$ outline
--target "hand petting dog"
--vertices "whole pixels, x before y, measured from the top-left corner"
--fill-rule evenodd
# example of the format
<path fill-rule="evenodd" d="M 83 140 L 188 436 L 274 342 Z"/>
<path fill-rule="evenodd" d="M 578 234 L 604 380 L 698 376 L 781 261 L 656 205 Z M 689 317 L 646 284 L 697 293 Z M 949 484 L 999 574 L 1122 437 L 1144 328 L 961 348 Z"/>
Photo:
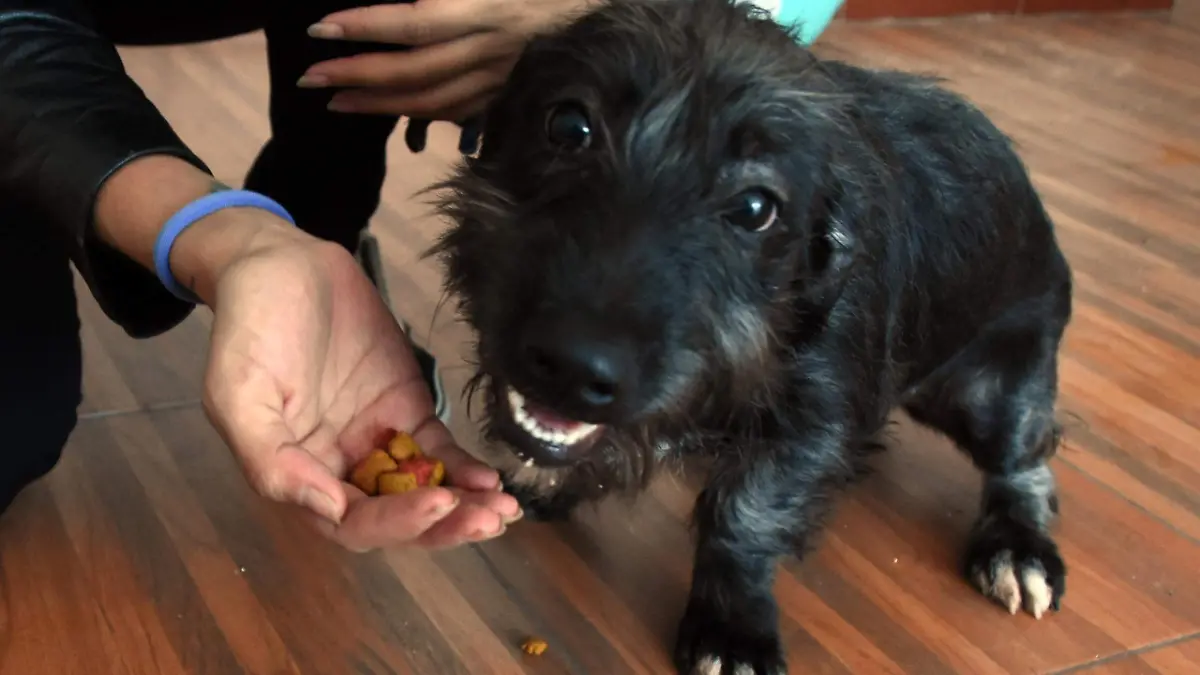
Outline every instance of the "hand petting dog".
<path fill-rule="evenodd" d="M 302 87 L 319 88 L 329 87 L 348 88 L 333 95 L 329 109 L 349 113 L 389 114 L 436 120 L 459 122 L 480 113 L 496 90 L 502 86 L 527 41 L 536 34 L 569 21 L 578 10 L 585 9 L 592 0 L 420 0 L 414 3 L 381 4 L 336 12 L 325 17 L 308 29 L 311 36 L 319 39 L 365 41 L 409 46 L 411 50 L 370 53 L 313 64 L 297 84 Z"/>

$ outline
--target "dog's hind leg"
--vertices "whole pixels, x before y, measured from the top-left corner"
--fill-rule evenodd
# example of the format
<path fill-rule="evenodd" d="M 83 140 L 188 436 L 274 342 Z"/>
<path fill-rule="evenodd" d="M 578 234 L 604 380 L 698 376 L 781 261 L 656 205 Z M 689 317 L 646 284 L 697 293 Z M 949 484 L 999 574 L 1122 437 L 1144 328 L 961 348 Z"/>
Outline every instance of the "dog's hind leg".
<path fill-rule="evenodd" d="M 1015 614 L 1021 607 L 1039 619 L 1049 608 L 1058 609 L 1065 590 L 1066 567 L 1048 529 L 1059 511 L 1055 480 L 1048 462 L 1057 450 L 1060 430 L 1053 416 L 1057 390 L 1057 353 L 1069 312 L 1069 300 L 1060 294 L 1050 294 L 1015 309 L 993 324 L 968 347 L 926 379 L 903 405 L 915 421 L 940 430 L 971 456 L 974 463 L 984 474 L 981 512 L 971 532 L 964 558 L 964 573 L 982 592 Z"/>

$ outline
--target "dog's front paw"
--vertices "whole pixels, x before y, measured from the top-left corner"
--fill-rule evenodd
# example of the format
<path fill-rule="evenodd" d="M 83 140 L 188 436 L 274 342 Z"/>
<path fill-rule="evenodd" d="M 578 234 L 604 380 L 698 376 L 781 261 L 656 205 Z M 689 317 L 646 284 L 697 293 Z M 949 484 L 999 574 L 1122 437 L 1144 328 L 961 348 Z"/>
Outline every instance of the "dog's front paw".
<path fill-rule="evenodd" d="M 675 664 L 679 675 L 786 675 L 786 662 L 775 619 L 777 612 L 773 602 L 767 602 L 758 613 L 738 613 L 741 618 L 696 605 L 690 605 L 680 624 L 675 650 Z"/>
<path fill-rule="evenodd" d="M 1022 608 L 1039 620 L 1049 609 L 1059 610 L 1065 590 L 1066 568 L 1054 541 L 1045 533 L 1003 520 L 979 527 L 973 535 L 967 549 L 965 560 L 965 573 L 981 592 L 1003 606 L 1013 615 Z"/>

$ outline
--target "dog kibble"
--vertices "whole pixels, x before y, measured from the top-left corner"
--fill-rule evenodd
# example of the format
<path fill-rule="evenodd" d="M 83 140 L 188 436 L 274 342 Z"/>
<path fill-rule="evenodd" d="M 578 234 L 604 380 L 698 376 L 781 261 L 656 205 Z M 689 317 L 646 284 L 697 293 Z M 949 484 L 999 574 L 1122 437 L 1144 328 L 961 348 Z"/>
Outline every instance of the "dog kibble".
<path fill-rule="evenodd" d="M 383 495 L 398 494 L 417 489 L 419 485 L 417 477 L 411 473 L 390 472 L 380 476 L 378 484 L 378 494 Z"/>
<path fill-rule="evenodd" d="M 528 654 L 538 656 L 544 654 L 548 647 L 548 643 L 546 641 L 536 638 L 529 638 L 522 643 L 521 650 Z"/>
<path fill-rule="evenodd" d="M 437 486 L 443 483 L 445 475 L 445 465 L 439 460 L 425 456 L 412 436 L 399 431 L 387 444 L 387 448 L 374 450 L 352 470 L 349 481 L 369 496 L 400 494 L 425 486 Z"/>
<path fill-rule="evenodd" d="M 382 450 L 374 450 L 361 462 L 354 468 L 350 476 L 350 482 L 368 495 L 375 495 L 378 491 L 378 482 L 380 475 L 398 470 L 398 464 L 388 453 Z"/>
<path fill-rule="evenodd" d="M 440 485 L 444 478 L 444 466 L 440 461 L 421 455 L 399 462 L 397 472 L 413 475 L 418 484 L 431 486 Z"/>
<path fill-rule="evenodd" d="M 423 455 L 419 446 L 411 435 L 404 433 L 397 433 L 388 443 L 387 452 L 391 457 L 397 461 L 402 461 Z"/>

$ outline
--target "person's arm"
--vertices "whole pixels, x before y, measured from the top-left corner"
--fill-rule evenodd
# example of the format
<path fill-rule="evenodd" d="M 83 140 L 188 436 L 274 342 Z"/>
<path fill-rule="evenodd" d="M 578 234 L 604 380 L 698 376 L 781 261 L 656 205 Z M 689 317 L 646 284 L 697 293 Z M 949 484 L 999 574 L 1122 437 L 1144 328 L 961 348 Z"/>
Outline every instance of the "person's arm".
<path fill-rule="evenodd" d="M 72 260 L 106 314 L 132 336 L 141 337 L 162 333 L 184 319 L 193 307 L 169 294 L 140 256 L 147 235 L 152 246 L 156 230 L 138 231 L 156 225 L 143 217 L 152 212 L 160 225 L 172 211 L 209 190 L 209 169 L 180 139 L 160 113 L 125 72 L 114 44 L 95 31 L 83 7 L 73 0 L 0 0 L 0 201 L 16 200 L 37 216 L 36 222 L 0 222 L 0 227 L 50 227 L 68 247 Z M 136 164 L 152 160 L 170 168 L 155 183 L 129 184 L 116 192 L 108 210 L 133 214 L 133 221 L 110 216 L 104 238 L 97 231 L 96 200 L 107 182 L 128 173 Z M 156 192 L 166 185 L 175 187 L 168 197 Z"/>
<path fill-rule="evenodd" d="M 94 230 L 98 245 L 121 251 L 127 258 L 146 270 L 154 270 L 154 246 L 162 225 L 176 212 L 195 199 L 226 188 L 192 165 L 172 155 L 154 154 L 140 157 L 124 164 L 105 181 L 96 198 L 94 212 Z M 269 246 L 314 243 L 316 239 L 270 212 L 255 207 L 228 207 L 198 220 L 178 235 L 172 248 L 169 262 L 174 278 L 210 307 L 215 297 L 216 285 L 222 272 L 240 257 L 251 255 Z M 159 285 L 157 278 L 150 278 L 151 285 Z"/>

